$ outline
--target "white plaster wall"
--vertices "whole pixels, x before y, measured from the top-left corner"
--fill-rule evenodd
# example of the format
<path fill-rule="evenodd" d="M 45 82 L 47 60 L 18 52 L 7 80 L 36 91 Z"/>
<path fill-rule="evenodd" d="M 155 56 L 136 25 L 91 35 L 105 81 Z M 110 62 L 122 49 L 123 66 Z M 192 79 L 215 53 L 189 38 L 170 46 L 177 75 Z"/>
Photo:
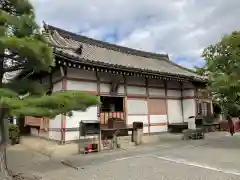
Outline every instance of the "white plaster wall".
<path fill-rule="evenodd" d="M 167 123 L 167 115 L 150 115 L 150 124 L 153 123 L 166 123 L 166 125 L 156 126 L 150 126 L 150 133 L 162 132 L 166 132 L 168 130 Z"/>
<path fill-rule="evenodd" d="M 128 114 L 148 114 L 148 105 L 146 100 L 144 99 L 127 99 L 127 110 Z"/>
<path fill-rule="evenodd" d="M 150 123 L 167 123 L 167 115 L 150 115 Z"/>
<path fill-rule="evenodd" d="M 181 97 L 181 91 L 179 90 L 169 90 L 168 88 L 167 92 L 167 96 L 174 97 Z"/>
<path fill-rule="evenodd" d="M 86 111 L 73 111 L 73 115 L 70 117 L 66 117 L 66 128 L 79 128 L 79 123 L 80 125 L 81 120 L 99 120 L 98 116 L 97 115 L 97 106 L 91 106 L 93 107 L 89 107 Z M 80 132 L 78 131 L 72 131 L 70 132 L 66 132 L 65 139 L 67 141 L 78 140 Z"/>
<path fill-rule="evenodd" d="M 61 126 L 62 115 L 57 115 L 56 117 L 50 120 L 49 121 L 49 126 L 50 130 L 48 134 L 49 138 L 49 139 L 54 140 L 60 141 L 61 139 L 61 134 L 60 130 Z M 51 131 L 51 129 L 55 129 L 54 128 L 58 129 L 58 131 Z"/>
<path fill-rule="evenodd" d="M 134 121 L 135 122 L 144 122 L 142 123 L 146 125 L 147 124 L 148 124 L 148 116 L 146 115 L 131 115 L 126 119 L 128 119 L 127 124 L 128 125 L 132 125 Z M 148 127 L 146 126 L 143 128 L 143 132 L 145 133 L 148 133 Z"/>
<path fill-rule="evenodd" d="M 80 139 L 80 132 L 78 131 L 72 131 L 70 132 L 66 132 L 65 137 L 65 141 L 72 141 Z"/>
<path fill-rule="evenodd" d="M 109 93 L 110 91 L 111 84 L 110 86 L 110 84 L 102 83 L 100 85 L 100 92 L 103 93 Z M 119 87 L 117 93 L 124 94 L 124 85 L 119 85 Z"/>
<path fill-rule="evenodd" d="M 180 89 L 181 87 L 181 86 L 180 82 L 176 81 L 167 81 L 167 88 L 174 88 L 178 89 L 176 88 Z"/>
<path fill-rule="evenodd" d="M 193 97 L 194 95 L 195 94 L 193 89 L 188 89 L 190 90 L 183 90 L 183 97 L 188 97 L 186 96 L 190 97 Z"/>
<path fill-rule="evenodd" d="M 61 91 L 62 89 L 62 81 L 58 82 L 53 85 L 53 92 Z"/>
<path fill-rule="evenodd" d="M 181 100 L 167 100 L 167 104 L 168 108 L 167 107 L 168 116 L 169 124 L 174 123 L 181 123 L 183 122 L 182 113 Z"/>
<path fill-rule="evenodd" d="M 196 116 L 196 106 L 195 99 L 185 99 L 187 100 L 183 100 L 183 110 L 184 114 L 183 112 L 184 118 L 184 122 L 188 122 L 188 118 L 191 116 Z"/>
<path fill-rule="evenodd" d="M 153 88 L 148 88 L 149 94 L 149 96 L 165 96 L 165 89 Z"/>
<path fill-rule="evenodd" d="M 134 121 L 135 122 L 143 122 L 143 124 L 148 124 L 148 116 L 146 115 L 130 115 L 129 114 L 128 119 L 127 125 L 132 125 Z"/>
<path fill-rule="evenodd" d="M 79 127 L 79 124 L 81 120 L 99 120 L 98 117 L 97 112 L 98 114 L 98 110 L 97 106 L 91 106 L 93 107 L 89 107 L 86 111 L 82 112 L 84 111 L 73 111 L 73 115 L 70 117 L 66 117 L 66 128 L 74 128 Z"/>
<path fill-rule="evenodd" d="M 118 93 L 123 94 L 125 93 L 125 90 L 124 85 L 119 85 L 118 92 Z"/>
<path fill-rule="evenodd" d="M 127 94 L 138 95 L 146 95 L 146 88 L 144 87 L 128 86 L 127 87 Z"/>
<path fill-rule="evenodd" d="M 110 91 L 110 84 L 101 83 L 100 86 L 100 92 L 109 93 Z"/>
<path fill-rule="evenodd" d="M 90 80 L 94 80 L 98 79 L 96 77 L 96 72 L 92 71 L 85 70 L 76 68 L 68 68 L 67 71 L 67 77 L 74 78 L 86 79 Z"/>
<path fill-rule="evenodd" d="M 97 91 L 97 83 L 95 82 L 89 82 L 81 81 L 67 80 L 67 90 L 72 90 L 87 91 Z"/>
<path fill-rule="evenodd" d="M 166 125 L 162 126 L 150 126 L 150 133 L 164 132 L 167 132 L 168 130 L 168 126 Z"/>
<path fill-rule="evenodd" d="M 148 133 L 149 133 L 148 127 L 146 126 L 144 127 L 143 128 L 143 133 L 147 134 Z"/>
<path fill-rule="evenodd" d="M 62 116 L 61 114 L 59 115 L 58 115 L 54 118 L 49 120 L 49 126 L 50 130 L 52 128 L 61 128 L 61 124 Z"/>

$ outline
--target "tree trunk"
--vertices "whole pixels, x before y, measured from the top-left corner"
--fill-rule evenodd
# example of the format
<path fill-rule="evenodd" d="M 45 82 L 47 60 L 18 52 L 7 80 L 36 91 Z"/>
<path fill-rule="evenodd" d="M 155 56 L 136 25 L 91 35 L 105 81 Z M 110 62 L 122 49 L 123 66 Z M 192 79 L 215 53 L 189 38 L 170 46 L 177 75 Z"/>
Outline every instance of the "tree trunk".
<path fill-rule="evenodd" d="M 1 144 L 0 147 L 0 173 L 3 173 L 6 177 L 10 177 L 7 166 L 7 162 L 5 161 L 7 161 L 6 156 L 6 144 Z"/>
<path fill-rule="evenodd" d="M 8 130 L 7 123 L 4 117 L 4 110 L 0 104 L 0 172 L 2 172 L 5 176 L 10 178 L 8 170 L 7 165 L 6 150 L 8 142 Z"/>

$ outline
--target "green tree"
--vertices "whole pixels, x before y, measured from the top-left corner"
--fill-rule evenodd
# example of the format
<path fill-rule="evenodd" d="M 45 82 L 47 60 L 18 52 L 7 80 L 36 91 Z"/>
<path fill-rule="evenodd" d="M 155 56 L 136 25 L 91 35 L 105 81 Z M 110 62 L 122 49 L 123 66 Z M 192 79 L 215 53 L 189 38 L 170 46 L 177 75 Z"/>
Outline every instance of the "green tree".
<path fill-rule="evenodd" d="M 199 75 L 203 76 L 207 75 L 206 72 L 205 66 L 201 67 L 199 67 L 195 66 L 194 69 L 195 69 L 195 73 L 199 74 Z"/>
<path fill-rule="evenodd" d="M 41 34 L 39 27 L 35 20 L 34 10 L 31 4 L 26 0 L 0 0 L 0 83 L 0 130 L 2 139 L 6 139 L 6 117 L 10 116 L 26 115 L 40 117 L 53 117 L 59 114 L 68 114 L 73 110 L 84 110 L 88 107 L 99 103 L 98 97 L 75 91 L 71 91 L 54 93 L 50 96 L 45 94 L 49 87 L 41 84 L 30 78 L 32 74 L 34 74 L 45 71 L 47 74 L 50 70 L 50 67 L 54 66 L 52 48 L 48 46 L 48 44 Z M 0 160 L 2 164 L 5 164 L 5 141 L 0 146 Z M 4 167 L 1 171 L 7 172 Z"/>
<path fill-rule="evenodd" d="M 206 61 L 205 71 L 207 71 L 209 79 L 208 87 L 211 92 L 213 92 L 213 97 L 218 101 L 222 108 L 224 112 L 229 114 L 233 116 L 239 116 L 240 106 L 240 31 L 236 31 L 232 33 L 223 37 L 217 44 L 211 45 L 204 50 L 203 55 Z"/>

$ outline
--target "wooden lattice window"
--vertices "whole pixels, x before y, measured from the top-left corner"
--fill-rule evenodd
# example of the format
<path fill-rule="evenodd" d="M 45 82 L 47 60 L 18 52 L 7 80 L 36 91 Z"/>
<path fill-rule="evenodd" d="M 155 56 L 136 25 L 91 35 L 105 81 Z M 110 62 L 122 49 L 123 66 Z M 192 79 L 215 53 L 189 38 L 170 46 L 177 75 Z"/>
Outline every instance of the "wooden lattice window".
<path fill-rule="evenodd" d="M 211 103 L 207 102 L 200 102 L 198 105 L 198 115 L 203 116 L 209 116 L 211 113 Z"/>

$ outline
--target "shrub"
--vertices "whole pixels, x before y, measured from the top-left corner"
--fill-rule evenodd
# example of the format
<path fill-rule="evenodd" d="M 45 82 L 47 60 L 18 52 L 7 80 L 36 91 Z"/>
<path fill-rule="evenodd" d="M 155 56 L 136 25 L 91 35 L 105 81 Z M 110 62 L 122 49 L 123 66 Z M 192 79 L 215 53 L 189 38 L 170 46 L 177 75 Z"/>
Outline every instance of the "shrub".
<path fill-rule="evenodd" d="M 12 145 L 17 144 L 20 142 L 20 131 L 18 126 L 13 124 L 9 124 L 8 126 L 9 134 L 9 138 L 11 142 Z"/>

